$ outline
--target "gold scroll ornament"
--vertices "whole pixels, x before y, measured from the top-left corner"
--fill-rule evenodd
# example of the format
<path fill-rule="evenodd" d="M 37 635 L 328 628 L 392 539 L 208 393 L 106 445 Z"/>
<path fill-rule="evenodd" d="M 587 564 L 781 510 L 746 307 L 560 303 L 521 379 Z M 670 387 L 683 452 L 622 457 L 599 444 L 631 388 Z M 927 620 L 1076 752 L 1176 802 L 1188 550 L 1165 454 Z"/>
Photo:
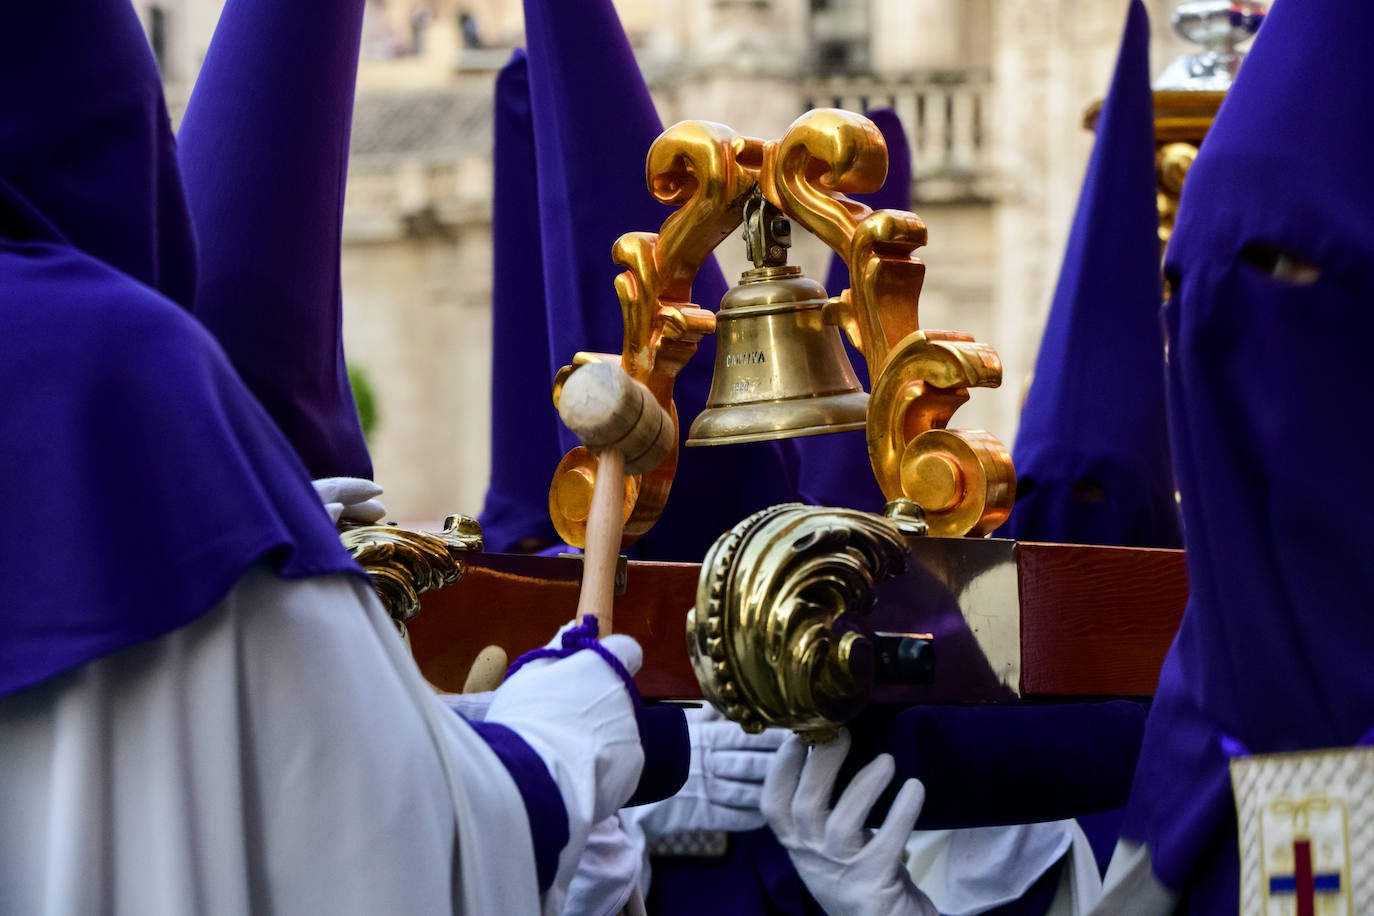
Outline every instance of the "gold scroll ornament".
<path fill-rule="evenodd" d="M 1184 180 L 1224 97 L 1224 92 L 1165 90 L 1154 91 L 1157 197 L 1160 222 L 1158 233 L 1162 247 L 1168 243 L 1175 221 Z"/>
<path fill-rule="evenodd" d="M 579 353 L 555 381 L 555 402 L 566 375 L 587 362 L 617 359 L 631 376 L 645 383 L 678 424 L 672 398 L 673 380 L 704 334 L 714 331 L 714 314 L 688 301 L 692 278 L 708 254 L 741 223 L 743 201 L 757 185 L 766 199 L 789 217 L 821 238 L 849 267 L 852 287 L 827 303 L 824 320 L 841 327 L 866 360 L 873 384 L 866 424 L 870 458 L 878 484 L 889 500 L 907 498 L 922 504 L 932 535 L 984 535 L 1005 521 L 1014 499 L 1014 473 L 1008 449 L 986 432 L 947 430 L 949 420 L 971 388 L 999 386 L 1002 366 L 994 350 L 962 334 L 920 330 L 917 309 L 925 267 L 912 253 L 927 241 L 926 226 L 914 212 L 871 209 L 845 195 L 877 191 L 887 174 L 887 151 L 880 132 L 866 117 L 842 110 L 820 109 L 801 116 L 780 139 L 766 142 L 739 136 L 719 123 L 685 121 L 664 132 L 652 146 L 646 163 L 650 191 L 662 202 L 679 206 L 657 233 L 631 232 L 617 240 L 613 257 L 628 269 L 615 280 L 626 331 L 621 355 Z M 596 469 L 595 458 L 580 447 L 564 455 L 550 490 L 550 510 L 557 532 L 569 543 L 581 546 Z M 676 468 L 676 448 L 658 469 L 626 481 L 624 545 L 632 543 L 652 526 L 663 510 Z"/>
<path fill-rule="evenodd" d="M 881 134 L 869 119 L 844 110 L 824 109 L 807 113 L 792 124 L 781 140 L 766 144 L 760 182 L 765 197 L 841 255 L 849 269 L 852 286 L 830 302 L 828 319 L 841 327 L 865 360 L 873 380 L 866 425 L 870 460 L 877 481 L 887 500 L 910 499 L 921 505 L 932 536 L 986 535 L 1009 516 L 1015 493 L 1014 469 L 1006 447 L 987 432 L 947 430 L 953 412 L 969 398 L 968 388 L 999 386 L 1002 367 L 994 349 L 963 334 L 919 329 L 918 305 L 925 267 L 912 253 L 927 242 L 927 227 L 914 212 L 871 209 L 844 195 L 877 191 L 886 177 L 887 155 Z"/>
<path fill-rule="evenodd" d="M 888 518 L 856 510 L 785 504 L 764 509 L 741 522 L 716 541 L 704 560 L 695 604 L 687 619 L 688 651 L 704 696 L 747 731 L 757 733 L 768 727 L 790 727 L 811 743 L 825 743 L 836 737 L 838 726 L 853 717 L 868 701 L 876 671 L 874 644 L 854 625 L 872 605 L 874 584 L 905 569 L 909 553 L 903 535 L 925 531 L 918 518 L 900 518 L 903 507 L 895 504 Z"/>
<path fill-rule="evenodd" d="M 420 593 L 456 583 L 463 573 L 465 554 L 482 549 L 482 536 L 479 523 L 470 517 L 454 515 L 446 518 L 442 533 L 433 533 L 414 531 L 391 525 L 342 525 L 340 538 L 353 557 L 370 575 L 375 591 L 404 637 L 407 624 L 420 610 Z"/>
<path fill-rule="evenodd" d="M 620 237 L 613 247 L 613 260 L 627 268 L 614 281 L 624 324 L 624 341 L 620 355 L 580 353 L 555 378 L 554 399 L 556 406 L 563 382 L 577 366 L 596 361 L 618 361 L 631 377 L 643 383 L 674 420 L 674 442 L 680 442 L 679 421 L 672 397 L 675 377 L 705 334 L 714 332 L 715 314 L 689 302 L 694 275 L 711 251 L 741 223 L 741 202 L 754 187 L 754 179 L 736 161 L 751 143 L 723 125 L 693 120 L 670 127 L 651 145 L 646 166 L 649 189 L 658 201 L 679 207 L 664 222 L 658 233 L 630 232 Z M 596 458 L 580 446 L 566 453 L 555 472 L 549 499 L 550 514 L 557 533 L 569 544 L 583 547 L 596 471 Z M 624 545 L 631 544 L 651 528 L 663 511 L 676 469 L 678 452 L 676 444 L 662 464 L 643 475 L 626 478 Z"/>

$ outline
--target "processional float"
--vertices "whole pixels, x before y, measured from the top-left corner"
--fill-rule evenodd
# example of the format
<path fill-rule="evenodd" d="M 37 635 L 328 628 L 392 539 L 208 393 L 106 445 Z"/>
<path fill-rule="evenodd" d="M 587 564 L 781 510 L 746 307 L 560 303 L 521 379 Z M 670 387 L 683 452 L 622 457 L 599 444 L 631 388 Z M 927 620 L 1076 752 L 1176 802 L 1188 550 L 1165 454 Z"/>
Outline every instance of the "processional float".
<path fill-rule="evenodd" d="M 759 512 L 722 534 L 701 564 L 622 561 L 614 585 L 615 628 L 641 641 L 646 659 L 638 684 L 646 699 L 706 699 L 749 730 L 783 726 L 822 741 L 869 703 L 950 704 L 1149 696 L 1182 613 L 1187 592 L 1182 551 L 1028 543 L 986 538 L 1009 515 L 1016 476 L 1006 447 L 989 432 L 949 428 L 955 413 L 975 389 L 999 386 L 1003 370 L 995 349 L 962 333 L 921 328 L 917 309 L 925 268 L 914 252 L 926 243 L 927 226 L 914 212 L 871 209 L 846 195 L 874 192 L 885 179 L 888 154 L 880 131 L 859 113 L 823 108 L 799 117 L 779 140 L 761 141 L 708 121 L 684 121 L 663 132 L 647 153 L 648 192 L 675 209 L 656 233 L 628 232 L 614 246 L 624 337 L 621 353 L 577 353 L 554 381 L 555 403 L 584 366 L 610 362 L 646 388 L 673 427 L 661 462 L 609 484 L 624 547 L 653 527 L 670 495 L 682 440 L 673 380 L 707 333 L 719 338 L 709 401 L 688 431 L 687 446 L 713 446 L 864 428 L 873 473 L 888 502 L 884 514 L 786 503 Z M 509 658 L 535 647 L 576 612 L 583 559 L 483 554 L 476 522 L 454 515 L 439 535 L 371 525 L 346 530 L 343 538 L 366 568 L 431 683 L 459 691 L 480 653 L 498 646 Z M 1156 156 L 1161 243 L 1168 241 L 1182 181 L 1240 59 L 1233 48 L 1259 25 L 1259 5 L 1238 22 L 1230 2 L 1184 3 L 1174 24 L 1205 49 L 1170 68 L 1155 93 Z M 582 447 L 568 451 L 554 472 L 548 506 L 558 533 L 571 545 L 585 546 L 602 465 Z M 714 312 L 689 299 L 693 276 L 713 249 L 741 226 L 752 266 Z M 793 224 L 821 238 L 848 265 L 852 286 L 835 297 L 786 261 Z M 843 350 L 842 332 L 867 362 L 872 391 L 863 391 Z M 468 609 L 502 607 L 500 615 L 468 613 Z"/>

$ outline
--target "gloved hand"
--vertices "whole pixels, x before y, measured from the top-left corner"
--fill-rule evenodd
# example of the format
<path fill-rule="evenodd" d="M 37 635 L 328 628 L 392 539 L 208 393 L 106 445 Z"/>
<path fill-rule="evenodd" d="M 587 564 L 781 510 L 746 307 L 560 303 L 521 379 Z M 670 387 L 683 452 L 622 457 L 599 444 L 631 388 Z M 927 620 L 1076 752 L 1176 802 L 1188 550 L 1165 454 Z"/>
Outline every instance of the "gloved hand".
<path fill-rule="evenodd" d="M 330 477 L 312 481 L 313 486 L 336 525 L 340 519 L 367 524 L 375 523 L 384 517 L 387 511 L 384 505 L 375 498 L 383 492 L 382 488 L 374 482 L 366 479 L 345 477 Z"/>
<path fill-rule="evenodd" d="M 864 826 L 870 810 L 894 775 L 895 766 L 891 755 L 880 755 L 858 772 L 831 811 L 828 807 L 838 772 L 851 744 L 847 731 L 834 742 L 810 750 L 794 735 L 783 744 L 765 781 L 761 808 L 764 815 L 812 895 L 828 913 L 850 916 L 939 916 L 932 902 L 911 881 L 900 859 L 905 840 L 912 831 L 924 800 L 924 788 L 918 780 L 910 779 L 902 786 L 881 828 L 871 836 Z"/>
<path fill-rule="evenodd" d="M 568 816 L 569 840 L 559 856 L 557 872 L 545 903 L 556 911 L 573 878 L 594 824 L 610 816 L 632 796 L 645 761 L 631 698 L 625 682 L 606 660 L 589 648 L 556 660 L 540 659 L 527 662 L 494 691 L 485 719 L 513 729 L 540 756 L 555 781 Z M 632 638 L 616 634 L 601 640 L 601 647 L 610 652 L 631 675 L 642 665 L 642 649 Z M 562 630 L 548 649 L 561 642 Z"/>
<path fill-rule="evenodd" d="M 753 830 L 765 825 L 759 809 L 765 777 L 778 749 L 789 734 L 783 729 L 771 729 L 757 735 L 747 733 L 737 724 L 724 718 L 708 704 L 700 709 L 686 709 L 691 754 L 687 782 L 676 795 L 661 802 L 628 809 L 622 813 L 622 819 L 634 820 L 651 839 L 686 831 L 715 830 L 738 832 Z"/>
<path fill-rule="evenodd" d="M 631 697 L 622 679 L 602 657 L 587 648 L 559 660 L 540 659 L 527 663 L 495 690 L 485 721 L 502 723 L 519 734 L 544 760 L 561 791 L 571 822 L 590 826 L 610 816 L 632 796 L 644 762 Z M 642 664 L 642 649 L 632 637 L 616 634 L 601 640 L 601 645 L 618 659 L 632 676 Z"/>

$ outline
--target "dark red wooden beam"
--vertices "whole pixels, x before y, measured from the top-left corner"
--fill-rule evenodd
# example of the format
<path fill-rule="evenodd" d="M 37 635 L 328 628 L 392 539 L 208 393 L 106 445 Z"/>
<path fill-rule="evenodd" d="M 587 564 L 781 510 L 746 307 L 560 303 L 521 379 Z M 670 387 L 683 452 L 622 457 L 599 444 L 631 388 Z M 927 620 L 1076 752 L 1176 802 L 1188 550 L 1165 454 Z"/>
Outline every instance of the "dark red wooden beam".
<path fill-rule="evenodd" d="M 1183 550 L 1094 547 L 1023 542 L 1017 545 L 1022 625 L 1022 690 L 1026 696 L 1152 696 L 1162 663 L 1180 623 L 1188 592 Z"/>
<path fill-rule="evenodd" d="M 1019 543 L 1014 549 L 1020 610 L 1021 694 L 1028 697 L 1143 696 L 1154 692 L 1160 666 L 1181 617 L 1187 593 L 1182 551 Z M 460 690 L 473 659 L 485 645 L 501 645 L 512 658 L 547 641 L 575 613 L 581 560 L 475 553 L 459 583 L 424 596 L 422 611 L 410 626 L 413 651 L 428 680 L 444 690 Z M 615 600 L 616 629 L 640 640 L 647 659 L 638 680 L 645 697 L 695 699 L 701 694 L 687 657 L 685 631 L 687 613 L 695 599 L 698 564 L 630 562 L 626 593 Z M 884 617 L 921 629 L 920 615 L 888 597 Z M 986 696 L 959 696 L 941 694 L 939 702 L 979 700 Z M 937 640 L 937 681 L 943 663 Z"/>

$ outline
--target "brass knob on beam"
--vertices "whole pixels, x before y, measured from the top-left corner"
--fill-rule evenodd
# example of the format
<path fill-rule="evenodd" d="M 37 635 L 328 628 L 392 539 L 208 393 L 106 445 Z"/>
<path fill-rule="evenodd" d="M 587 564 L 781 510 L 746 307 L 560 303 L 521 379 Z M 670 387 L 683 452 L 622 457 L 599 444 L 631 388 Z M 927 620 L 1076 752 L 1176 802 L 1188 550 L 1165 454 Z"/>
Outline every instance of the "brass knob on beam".
<path fill-rule="evenodd" d="M 771 726 L 791 728 L 812 742 L 826 742 L 866 704 L 876 677 L 877 655 L 874 644 L 859 624 L 872 605 L 874 584 L 906 568 L 908 549 L 898 521 L 854 510 L 784 504 L 758 512 L 719 538 L 704 561 L 695 604 L 687 619 L 688 649 L 704 696 L 727 716 L 754 733 Z"/>

